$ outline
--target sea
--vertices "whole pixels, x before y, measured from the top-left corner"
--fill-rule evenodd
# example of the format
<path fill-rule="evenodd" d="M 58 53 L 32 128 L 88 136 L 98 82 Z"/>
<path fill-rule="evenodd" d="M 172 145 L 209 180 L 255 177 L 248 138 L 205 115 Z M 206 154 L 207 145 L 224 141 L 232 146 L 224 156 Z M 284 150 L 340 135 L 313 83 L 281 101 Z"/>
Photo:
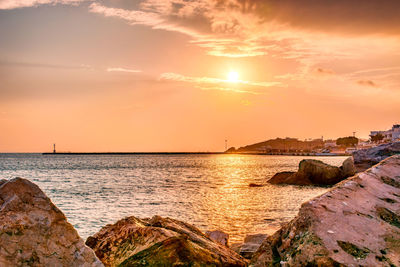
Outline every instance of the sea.
<path fill-rule="evenodd" d="M 317 159 L 339 167 L 346 157 L 335 156 L 312 157 L 263 155 L 232 155 L 228 154 L 210 155 L 189 154 L 185 155 L 164 155 L 160 154 L 142 155 L 53 155 L 31 154 L 0 154 L 0 179 L 10 179 L 16 177 L 23 177 L 37 184 L 47 195 L 57 207 L 63 211 L 69 221 L 77 230 L 81 237 L 85 239 L 94 234 L 107 224 L 112 224 L 127 216 L 146 218 L 158 215 L 181 220 L 194 225 L 203 231 L 212 230 L 222 230 L 230 235 L 230 243 L 241 242 L 247 234 L 263 233 L 271 234 L 279 228 L 282 223 L 290 221 L 296 216 L 302 203 L 327 191 L 325 187 L 281 185 L 272 185 L 266 182 L 278 171 L 296 171 L 301 160 L 307 158 Z M 250 183 L 262 184 L 262 187 L 249 187 Z"/>

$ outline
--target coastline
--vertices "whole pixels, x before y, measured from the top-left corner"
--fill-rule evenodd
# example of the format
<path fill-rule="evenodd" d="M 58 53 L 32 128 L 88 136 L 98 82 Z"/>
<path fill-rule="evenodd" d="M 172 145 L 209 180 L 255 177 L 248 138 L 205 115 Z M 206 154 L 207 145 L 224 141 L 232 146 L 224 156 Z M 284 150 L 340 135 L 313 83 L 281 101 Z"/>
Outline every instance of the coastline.
<path fill-rule="evenodd" d="M 384 237 L 393 236 L 394 240 L 399 237 L 396 228 L 400 219 L 397 214 L 400 185 L 397 176 L 400 164 L 400 155 L 394 155 L 367 170 L 341 182 L 323 194 L 304 202 L 297 216 L 272 235 L 247 235 L 243 243 L 229 245 L 228 240 L 229 236 L 223 232 L 214 230 L 204 233 L 190 223 L 156 215 L 150 218 L 125 217 L 113 224 L 106 225 L 97 233 L 87 238 L 85 245 L 65 216 L 37 186 L 28 180 L 20 178 L 0 181 L 0 193 L 5 208 L 3 214 L 4 218 L 23 218 L 17 223 L 5 220 L 3 224 L 4 231 L 0 243 L 8 246 L 9 250 L 0 255 L 0 262 L 7 266 L 16 265 L 23 260 L 46 265 L 56 264 L 75 266 L 135 266 L 139 265 L 152 266 L 161 263 L 165 266 L 172 266 L 177 263 L 198 263 L 202 265 L 227 266 L 269 266 L 276 263 L 286 266 L 298 266 L 308 264 L 321 266 L 356 265 L 379 266 L 381 262 L 397 263 L 398 250 L 395 242 Z M 43 227 L 40 221 L 26 219 L 30 217 L 37 218 L 47 218 L 52 223 L 47 225 L 45 231 L 51 234 L 40 240 Z M 61 232 L 66 234 L 62 243 L 57 243 Z M 32 244 L 39 244 L 38 249 L 30 249 Z M 22 251 L 19 258 L 9 257 Z M 379 231 L 370 231 L 370 224 Z M 56 245 L 46 247 L 49 242 Z M 354 226 L 362 231 L 354 231 Z"/>
<path fill-rule="evenodd" d="M 257 155 L 290 156 L 314 156 L 318 157 L 323 156 L 351 156 L 351 154 L 345 153 L 286 153 L 263 153 L 249 152 L 237 153 L 215 152 L 55 152 L 57 153 L 51 152 L 43 152 L 42 155 Z"/>

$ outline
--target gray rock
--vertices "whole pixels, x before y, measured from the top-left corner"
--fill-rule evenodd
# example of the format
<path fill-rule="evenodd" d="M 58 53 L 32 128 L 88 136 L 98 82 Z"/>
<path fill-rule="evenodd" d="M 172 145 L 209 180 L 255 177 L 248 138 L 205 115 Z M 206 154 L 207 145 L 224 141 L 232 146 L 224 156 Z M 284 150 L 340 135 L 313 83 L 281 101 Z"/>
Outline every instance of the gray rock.
<path fill-rule="evenodd" d="M 263 234 L 255 234 L 251 235 L 247 235 L 244 240 L 244 242 L 241 246 L 239 252 L 240 255 L 247 259 L 251 259 L 251 258 L 255 252 L 256 252 L 263 242 L 268 236 L 269 235 Z"/>
<path fill-rule="evenodd" d="M 206 231 L 206 236 L 207 236 L 212 240 L 224 246 L 228 247 L 229 236 L 230 235 L 222 231 L 218 230 L 213 230 L 215 231 Z"/>
<path fill-rule="evenodd" d="M 358 150 L 353 153 L 354 162 L 356 167 L 358 171 L 363 171 L 374 165 L 378 163 L 384 159 L 393 155 L 400 154 L 400 142 L 393 142 L 395 143 L 384 144 L 374 147 L 366 149 Z"/>
<path fill-rule="evenodd" d="M 5 182 L 3 180 L 0 186 L 0 266 L 104 266 L 96 257 L 93 251 L 86 246 L 72 225 L 68 223 L 64 215 L 36 185 L 26 179 L 16 178 Z"/>
<path fill-rule="evenodd" d="M 230 249 L 237 253 L 238 254 L 240 253 L 241 245 L 242 247 L 243 243 L 234 243 L 230 245 Z"/>
<path fill-rule="evenodd" d="M 386 159 L 364 172 L 347 179 L 338 184 L 326 193 L 303 204 L 297 217 L 285 225 L 278 231 L 266 239 L 254 255 L 251 261 L 251 266 L 271 266 L 275 263 L 282 262 L 288 266 L 400 266 L 400 260 L 400 154 Z"/>

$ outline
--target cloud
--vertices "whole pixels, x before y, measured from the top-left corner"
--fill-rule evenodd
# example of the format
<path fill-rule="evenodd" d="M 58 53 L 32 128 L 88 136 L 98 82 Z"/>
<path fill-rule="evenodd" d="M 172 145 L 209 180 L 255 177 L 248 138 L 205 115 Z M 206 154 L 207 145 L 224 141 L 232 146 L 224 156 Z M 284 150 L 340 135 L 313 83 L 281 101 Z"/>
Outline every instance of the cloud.
<path fill-rule="evenodd" d="M 236 11 L 230 12 L 216 6 L 216 2 L 207 0 L 195 1 L 172 0 L 160 1 L 146 0 L 140 6 L 141 9 L 135 10 L 130 10 L 105 6 L 97 3 L 92 3 L 89 7 L 89 12 L 100 14 L 106 17 L 113 17 L 121 19 L 132 25 L 145 25 L 155 29 L 160 29 L 177 32 L 190 36 L 192 39 L 190 42 L 206 49 L 210 55 L 216 56 L 235 57 L 241 57 L 258 56 L 266 54 L 265 48 L 271 48 L 272 43 L 262 45 L 256 40 L 250 40 L 251 36 L 246 36 L 245 30 L 241 29 L 245 24 L 254 23 L 255 18 L 253 14 L 245 14 Z"/>
<path fill-rule="evenodd" d="M 89 7 L 89 12 L 103 15 L 106 17 L 113 17 L 122 19 L 126 21 L 132 25 L 144 25 L 152 27 L 154 29 L 161 29 L 180 32 L 192 36 L 197 36 L 197 34 L 193 31 L 184 27 L 170 23 L 159 14 L 155 12 L 142 11 L 138 10 L 127 10 L 125 9 L 108 7 L 97 3 L 92 3 Z"/>
<path fill-rule="evenodd" d="M 322 75 L 333 75 L 336 73 L 333 70 L 321 68 L 320 67 L 315 69 L 315 73 Z"/>
<path fill-rule="evenodd" d="M 195 86 L 204 90 L 212 90 L 231 91 L 231 92 L 244 93 L 259 94 L 262 92 L 253 91 L 262 88 L 267 88 L 276 86 L 280 87 L 285 86 L 279 82 L 259 82 L 238 80 L 237 82 L 232 82 L 228 80 L 216 78 L 206 77 L 195 77 L 185 76 L 181 74 L 173 73 L 164 73 L 160 75 L 160 80 L 165 80 L 179 82 L 191 83 L 195 85 Z"/>
<path fill-rule="evenodd" d="M 191 43 L 204 48 L 209 55 L 227 57 L 249 57 L 269 55 L 275 57 L 316 63 L 326 58 L 338 57 L 356 57 L 365 52 L 353 50 L 361 43 L 368 47 L 377 45 L 371 41 L 370 35 L 384 35 L 389 39 L 393 36 L 400 36 L 400 17 L 397 12 L 400 8 L 400 0 L 371 0 L 360 5 L 359 0 L 327 0 L 323 1 L 315 0 L 267 0 L 263 1 L 257 0 L 199 0 L 195 1 L 179 0 L 144 0 L 138 6 L 136 10 L 109 7 L 98 3 L 90 4 L 89 11 L 109 17 L 114 17 L 122 19 L 133 25 L 146 25 L 156 29 L 161 29 L 183 33 L 191 37 Z M 399 40 L 389 40 L 387 47 L 398 48 Z M 382 36 L 381 41 L 386 42 Z"/>
<path fill-rule="evenodd" d="M 370 80 L 359 80 L 358 79 L 357 84 L 364 86 L 373 87 L 378 87 L 378 85 L 374 82 Z"/>
<path fill-rule="evenodd" d="M 59 69 L 68 69 L 75 70 L 73 69 L 79 70 L 77 69 L 89 70 L 93 70 L 92 66 L 86 64 L 76 65 L 69 65 L 51 64 L 47 63 L 29 62 L 20 62 L 8 61 L 0 60 L 0 65 L 13 67 L 34 68 L 38 68 Z"/>
<path fill-rule="evenodd" d="M 28 7 L 33 7 L 46 4 L 51 5 L 61 4 L 68 5 L 76 5 L 85 0 L 0 0 L 0 10 L 3 9 L 14 9 Z"/>
<path fill-rule="evenodd" d="M 116 67 L 109 67 L 111 68 L 107 68 L 107 72 L 119 72 L 134 73 L 138 73 L 142 72 L 141 70 L 131 69 Z"/>

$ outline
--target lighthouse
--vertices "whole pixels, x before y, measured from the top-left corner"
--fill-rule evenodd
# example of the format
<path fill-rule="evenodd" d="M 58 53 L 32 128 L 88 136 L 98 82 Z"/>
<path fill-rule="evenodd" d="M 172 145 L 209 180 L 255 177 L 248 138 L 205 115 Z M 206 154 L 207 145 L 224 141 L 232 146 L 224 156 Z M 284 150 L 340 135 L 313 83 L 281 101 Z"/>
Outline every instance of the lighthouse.
<path fill-rule="evenodd" d="M 53 152 L 55 155 L 56 151 L 56 144 L 53 144 Z"/>

